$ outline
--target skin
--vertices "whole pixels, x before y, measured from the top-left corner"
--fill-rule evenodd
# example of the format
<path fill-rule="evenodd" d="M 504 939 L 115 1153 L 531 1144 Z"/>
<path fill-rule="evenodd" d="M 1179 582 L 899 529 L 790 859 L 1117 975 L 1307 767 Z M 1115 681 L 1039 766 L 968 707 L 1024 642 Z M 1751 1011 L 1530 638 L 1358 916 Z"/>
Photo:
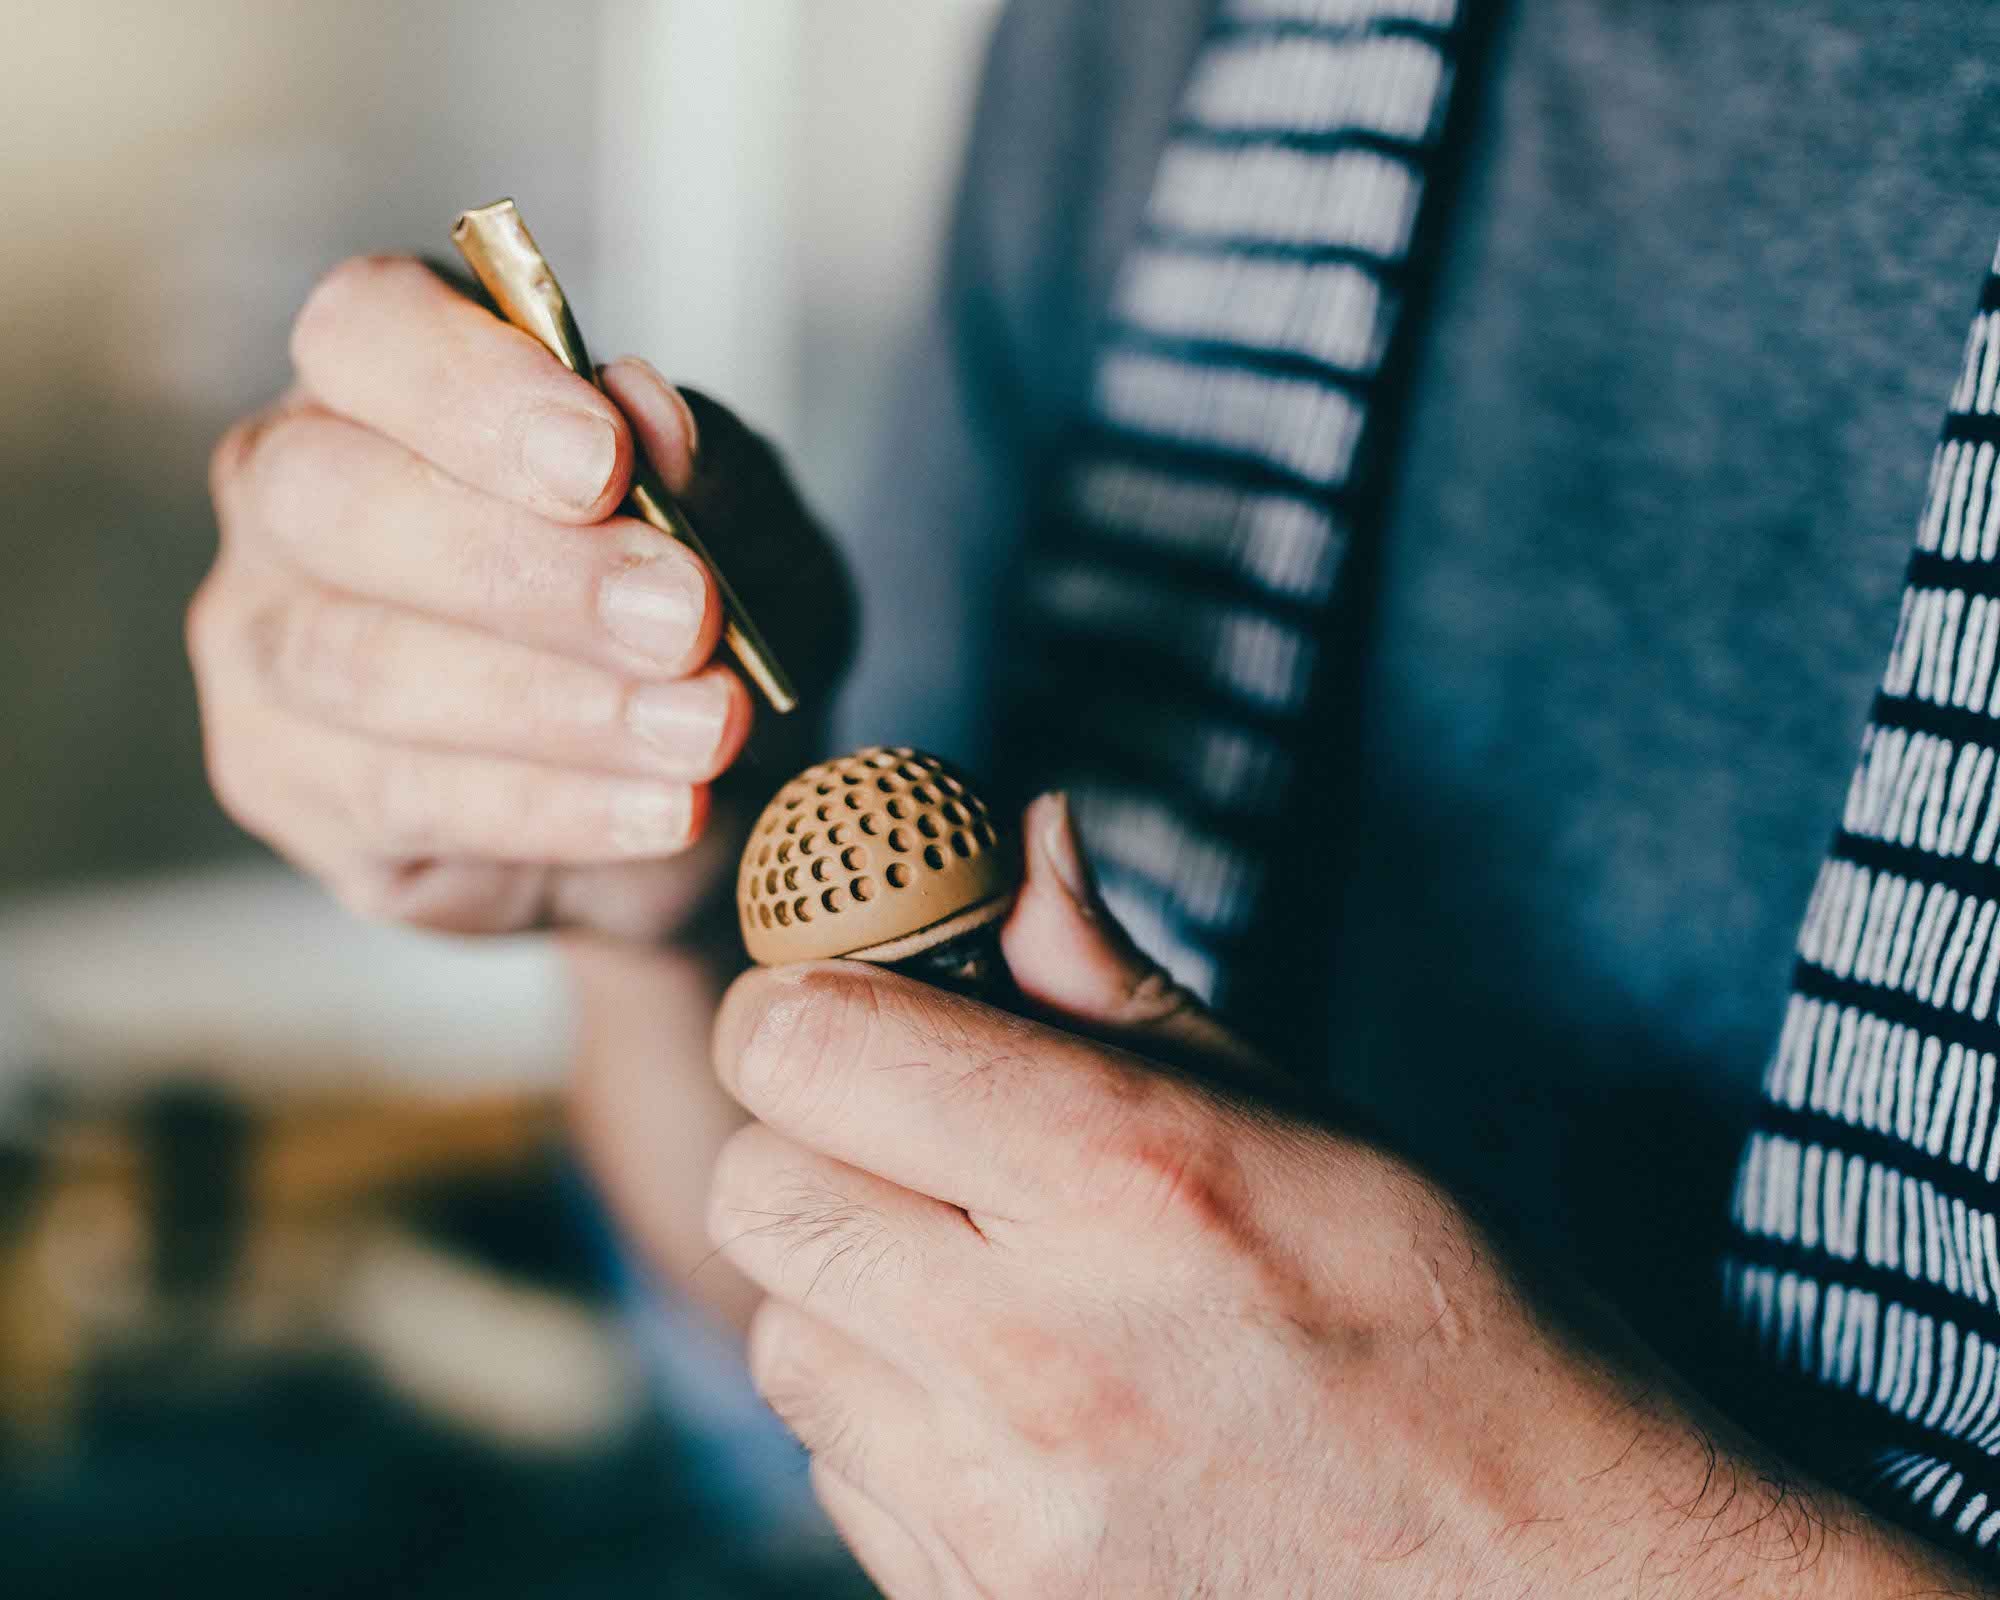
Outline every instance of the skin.
<path fill-rule="evenodd" d="M 822 963 L 742 977 L 725 998 L 714 1041 L 718 1078 L 755 1119 L 722 1150 L 708 1220 L 718 1250 L 767 1295 L 750 1329 L 750 1364 L 762 1391 L 810 1449 L 819 1498 L 889 1596 L 1599 1596 L 1876 1596 L 1986 1593 L 1932 1552 L 1883 1529 L 1838 1496 L 1792 1481 L 1703 1412 L 1633 1340 L 1571 1292 L 1529 1294 L 1501 1248 L 1441 1188 L 1391 1153 L 1346 1133 L 1273 1116 L 1227 1090 L 1260 1070 L 1253 1056 L 1135 954 L 1090 889 L 1059 797 L 1029 811 L 1029 879 L 1002 939 L 1015 978 L 1044 1019 L 1025 1021 L 858 964 Z M 623 1171 L 621 1191 L 644 1212 L 644 1176 Z"/>
<path fill-rule="evenodd" d="M 604 369 L 612 403 L 412 261 L 368 257 L 330 273 L 297 320 L 293 391 L 223 439 L 211 470 L 222 545 L 188 624 L 214 788 L 235 817 L 366 915 L 465 934 L 559 929 L 581 1001 L 577 1135 L 637 1247 L 750 1325 L 757 1381 L 813 1452 L 816 1489 L 859 1557 L 890 1595 L 1900 1595 L 1984 1592 L 1835 1496 L 1793 1483 L 1702 1414 L 1629 1338 L 1527 1291 L 1499 1248 L 1427 1177 L 1359 1138 L 1251 1108 L 1271 1071 L 1138 956 L 1097 901 L 1060 801 L 1030 811 L 1029 882 L 1003 934 L 1010 967 L 1041 1019 L 1009 1017 L 869 969 L 834 963 L 740 978 L 706 1037 L 727 973 L 699 918 L 735 858 L 733 818 L 816 742 L 810 721 L 794 720 L 743 807 L 726 794 L 755 707 L 714 653 L 720 610 L 699 562 L 615 509 L 642 452 L 704 527 L 805 683 L 833 681 L 853 625 L 843 576 L 767 450 L 727 413 L 627 360 Z"/>
<path fill-rule="evenodd" d="M 705 1041 L 722 982 L 740 956 L 711 938 L 701 915 L 726 888 L 743 822 L 762 803 L 771 771 L 792 771 L 819 742 L 809 709 L 760 732 L 764 775 L 728 792 L 756 716 L 752 695 L 716 654 L 722 611 L 703 565 L 670 539 L 616 511 L 642 455 L 731 562 L 731 577 L 808 687 L 836 682 L 854 622 L 846 575 L 767 446 L 719 405 L 676 390 L 637 359 L 604 365 L 605 396 L 410 258 L 361 257 L 336 266 L 309 295 L 291 334 L 295 384 L 279 402 L 228 431 L 210 462 L 221 544 L 186 619 L 212 787 L 232 816 L 365 917 L 443 931 L 491 935 L 544 927 L 560 932 L 578 995 L 584 1070 L 619 1074 L 634 1098 L 668 1099 L 651 1137 L 690 1183 L 680 1211 L 646 1229 L 656 1255 L 688 1266 L 707 1253 L 700 1222 L 703 1185 L 717 1145 L 742 1119 L 708 1074 Z M 726 1273 L 704 1277 L 718 1308 L 740 1322 L 749 1303 Z M 639 604 L 616 601 L 618 583 L 637 577 Z M 634 1082 L 625 1061 L 655 1069 Z"/>

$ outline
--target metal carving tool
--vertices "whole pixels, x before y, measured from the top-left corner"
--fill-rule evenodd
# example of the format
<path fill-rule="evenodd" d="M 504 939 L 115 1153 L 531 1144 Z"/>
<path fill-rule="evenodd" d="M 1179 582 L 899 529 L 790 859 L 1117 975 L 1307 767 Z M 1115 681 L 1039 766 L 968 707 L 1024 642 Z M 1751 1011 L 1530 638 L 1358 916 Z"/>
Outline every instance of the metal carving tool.
<path fill-rule="evenodd" d="M 550 266 L 530 235 L 512 198 L 462 213 L 452 229 L 452 242 L 506 320 L 535 338 L 567 367 L 595 385 L 597 377 L 575 318 Z M 794 687 L 705 543 L 651 469 L 642 460 L 635 465 L 625 510 L 682 543 L 703 561 L 716 584 L 725 608 L 724 640 L 740 667 L 775 711 L 788 714 L 798 704 Z"/>

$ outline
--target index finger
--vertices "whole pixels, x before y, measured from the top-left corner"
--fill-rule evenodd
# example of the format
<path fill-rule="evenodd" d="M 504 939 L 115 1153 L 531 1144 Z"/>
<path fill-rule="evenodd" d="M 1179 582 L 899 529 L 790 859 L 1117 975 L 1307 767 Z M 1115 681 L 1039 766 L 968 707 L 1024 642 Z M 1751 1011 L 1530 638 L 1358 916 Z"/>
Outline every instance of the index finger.
<path fill-rule="evenodd" d="M 1125 1054 L 862 963 L 827 962 L 745 974 L 725 996 L 716 1027 L 716 1069 L 725 1087 L 752 1115 L 794 1140 L 902 1186 L 978 1213 L 1018 1221 L 1138 1182 L 1170 1181 L 1204 1128 L 1188 1088 Z"/>
<path fill-rule="evenodd" d="M 325 407 L 405 446 L 464 484 L 562 521 L 588 523 L 607 517 L 625 495 L 635 456 L 630 430 L 618 409 L 591 384 L 567 369 L 534 339 L 458 293 L 419 262 L 405 257 L 355 257 L 332 270 L 317 286 L 296 318 L 290 347 L 301 381 Z"/>

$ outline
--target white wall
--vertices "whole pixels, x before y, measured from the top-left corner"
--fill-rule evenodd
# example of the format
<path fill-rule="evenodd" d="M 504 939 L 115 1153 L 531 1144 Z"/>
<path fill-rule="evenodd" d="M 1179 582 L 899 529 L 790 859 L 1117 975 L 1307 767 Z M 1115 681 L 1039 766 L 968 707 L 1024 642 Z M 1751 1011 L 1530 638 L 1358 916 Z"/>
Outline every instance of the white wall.
<path fill-rule="evenodd" d="M 852 507 L 867 465 L 898 339 L 929 295 L 981 55 L 999 0 L 628 0 L 606 6 L 599 148 L 597 272 L 587 308 L 599 346 L 644 352 L 670 375 L 707 388 L 784 443 L 816 504 L 837 521 Z"/>

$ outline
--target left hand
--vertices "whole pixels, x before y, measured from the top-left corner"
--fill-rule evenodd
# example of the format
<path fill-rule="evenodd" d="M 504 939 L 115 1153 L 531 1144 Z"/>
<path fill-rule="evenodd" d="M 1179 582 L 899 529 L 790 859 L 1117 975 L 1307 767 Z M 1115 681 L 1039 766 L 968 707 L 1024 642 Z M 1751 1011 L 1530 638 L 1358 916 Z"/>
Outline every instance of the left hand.
<path fill-rule="evenodd" d="M 1664 1381 L 1624 1376 L 1531 1307 L 1487 1238 L 1435 1184 L 1375 1147 L 1235 1104 L 1143 1059 L 1199 1060 L 1224 1073 L 1257 1070 L 1251 1053 L 1135 955 L 1091 891 L 1061 800 L 1030 809 L 1030 876 L 1003 936 L 1012 972 L 1028 999 L 1098 1040 L 1023 1020 L 864 966 L 831 962 L 744 977 L 725 1000 L 716 1045 L 722 1082 L 758 1120 L 725 1146 L 713 1187 L 709 1227 L 722 1252 L 768 1294 L 751 1327 L 751 1366 L 762 1391 L 812 1452 L 816 1491 L 855 1553 L 889 1596 L 1102 1596 L 1840 1594 L 1831 1580 L 1878 1570 L 1825 1530 L 1829 1509 L 1712 1444 Z"/>

